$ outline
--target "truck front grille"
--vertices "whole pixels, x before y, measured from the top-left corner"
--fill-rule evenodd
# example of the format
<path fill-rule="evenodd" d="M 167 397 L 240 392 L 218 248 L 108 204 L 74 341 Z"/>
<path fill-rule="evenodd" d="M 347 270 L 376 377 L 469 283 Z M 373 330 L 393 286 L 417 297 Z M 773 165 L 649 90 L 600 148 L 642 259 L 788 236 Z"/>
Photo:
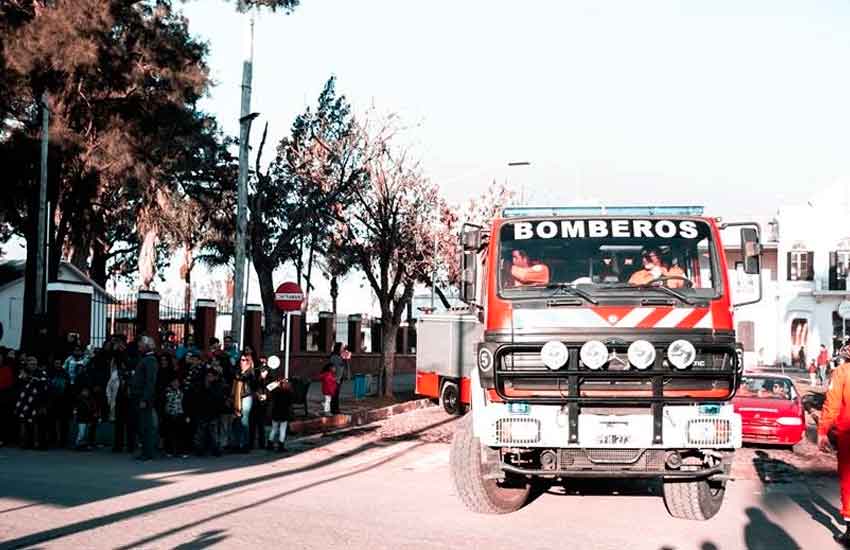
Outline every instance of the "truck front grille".
<path fill-rule="evenodd" d="M 559 454 L 559 467 L 564 470 L 629 471 L 656 471 L 664 469 L 664 461 L 665 455 L 663 450 L 623 449 L 560 449 Z"/>

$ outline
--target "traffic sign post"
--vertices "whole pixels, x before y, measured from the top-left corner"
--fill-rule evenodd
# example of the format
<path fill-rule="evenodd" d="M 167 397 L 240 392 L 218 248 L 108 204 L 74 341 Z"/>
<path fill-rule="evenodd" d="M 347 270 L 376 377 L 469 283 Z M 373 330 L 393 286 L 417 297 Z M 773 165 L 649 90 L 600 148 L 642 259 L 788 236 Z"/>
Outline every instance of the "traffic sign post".
<path fill-rule="evenodd" d="M 291 345 L 291 313 L 301 309 L 304 299 L 303 293 L 299 285 L 294 282 L 285 282 L 278 287 L 275 293 L 275 304 L 277 308 L 285 313 L 285 328 L 286 340 L 284 362 L 284 378 L 289 378 L 290 351 Z"/>

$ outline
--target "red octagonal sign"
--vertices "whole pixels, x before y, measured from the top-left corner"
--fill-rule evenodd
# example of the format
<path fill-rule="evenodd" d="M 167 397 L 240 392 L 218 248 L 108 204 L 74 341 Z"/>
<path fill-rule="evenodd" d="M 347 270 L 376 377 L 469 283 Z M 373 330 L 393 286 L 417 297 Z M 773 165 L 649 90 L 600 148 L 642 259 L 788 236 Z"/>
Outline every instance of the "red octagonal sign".
<path fill-rule="evenodd" d="M 275 305 L 281 310 L 287 312 L 296 311 L 300 310 L 304 299 L 303 293 L 299 285 L 294 282 L 285 282 L 276 289 L 275 296 Z"/>

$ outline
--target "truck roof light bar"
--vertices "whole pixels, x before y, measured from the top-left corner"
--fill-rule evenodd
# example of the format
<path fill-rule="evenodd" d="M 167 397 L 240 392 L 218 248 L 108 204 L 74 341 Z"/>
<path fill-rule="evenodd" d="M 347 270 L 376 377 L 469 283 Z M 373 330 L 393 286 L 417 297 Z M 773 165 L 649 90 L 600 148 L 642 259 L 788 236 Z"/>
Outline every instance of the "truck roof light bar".
<path fill-rule="evenodd" d="M 605 215 L 628 216 L 702 216 L 704 212 L 703 206 L 580 206 L 578 207 L 507 207 L 502 210 L 502 218 L 550 216 L 588 216 Z"/>

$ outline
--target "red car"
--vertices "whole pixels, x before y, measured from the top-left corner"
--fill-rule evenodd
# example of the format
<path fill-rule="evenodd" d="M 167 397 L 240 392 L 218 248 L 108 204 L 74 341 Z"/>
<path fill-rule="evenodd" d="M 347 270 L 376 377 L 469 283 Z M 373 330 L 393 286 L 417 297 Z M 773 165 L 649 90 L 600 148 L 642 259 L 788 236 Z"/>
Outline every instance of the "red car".
<path fill-rule="evenodd" d="M 743 377 L 736 395 L 732 401 L 734 408 L 742 417 L 743 442 L 751 443 L 774 444 L 792 446 L 803 440 L 805 432 L 805 415 L 800 394 L 789 377 L 776 375 L 748 375 Z"/>

